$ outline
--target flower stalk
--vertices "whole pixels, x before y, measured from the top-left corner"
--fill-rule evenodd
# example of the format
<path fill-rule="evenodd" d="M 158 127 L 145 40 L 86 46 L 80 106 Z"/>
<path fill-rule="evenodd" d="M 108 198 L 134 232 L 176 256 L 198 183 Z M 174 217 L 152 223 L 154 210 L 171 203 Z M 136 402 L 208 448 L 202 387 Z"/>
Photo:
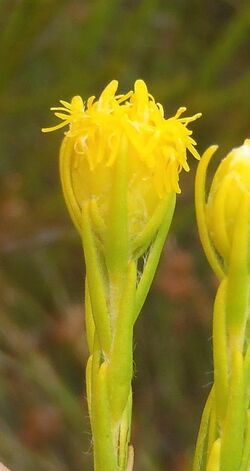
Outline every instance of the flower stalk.
<path fill-rule="evenodd" d="M 133 328 L 151 285 L 174 212 L 176 196 L 180 191 L 178 180 L 181 169 L 189 170 L 186 157 L 187 148 L 197 159 L 198 154 L 194 147 L 195 142 L 187 125 L 201 114 L 189 118 L 180 118 L 186 108 L 180 108 L 174 117 L 166 119 L 161 105 L 156 103 L 142 80 L 137 80 L 133 90 L 124 95 L 116 95 L 118 83 L 114 80 L 105 88 L 98 100 L 91 96 L 85 104 L 79 96 L 74 97 L 70 103 L 61 100 L 61 106 L 52 109 L 63 122 L 53 127 L 44 129 L 43 132 L 52 131 L 69 124 L 69 130 L 65 133 L 60 152 L 60 170 L 63 192 L 70 215 L 81 237 L 86 265 L 85 294 L 85 320 L 89 357 L 86 369 L 86 385 L 88 406 L 93 440 L 94 471 L 133 471 L 134 448 L 130 445 L 132 402 L 133 352 Z"/>
<path fill-rule="evenodd" d="M 200 237 L 207 257 L 220 282 L 214 304 L 213 330 L 214 383 L 204 410 L 197 442 L 193 471 L 248 471 L 250 466 L 250 449 L 249 426 L 250 405 L 249 386 L 250 382 L 249 357 L 250 348 L 249 327 L 249 291 L 250 267 L 249 263 L 250 221 L 250 140 L 246 140 L 242 146 L 232 150 L 220 164 L 213 179 L 207 202 L 205 198 L 205 185 L 207 166 L 216 149 L 215 145 L 208 149 L 203 156 L 197 169 L 196 184 L 196 212 Z"/>

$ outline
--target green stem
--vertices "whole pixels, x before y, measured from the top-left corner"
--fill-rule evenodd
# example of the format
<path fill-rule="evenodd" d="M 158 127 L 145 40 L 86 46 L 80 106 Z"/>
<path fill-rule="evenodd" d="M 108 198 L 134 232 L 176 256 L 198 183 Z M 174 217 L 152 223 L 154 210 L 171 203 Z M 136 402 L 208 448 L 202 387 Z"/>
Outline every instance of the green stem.
<path fill-rule="evenodd" d="M 134 262 L 130 262 L 124 287 L 123 288 L 119 305 L 119 309 L 114 328 L 112 346 L 110 351 L 108 369 L 108 383 L 113 420 L 116 422 L 120 419 L 128 399 L 130 390 L 133 370 L 133 319 L 135 299 L 136 279 L 136 266 Z"/>
<path fill-rule="evenodd" d="M 85 316 L 86 334 L 89 353 L 92 354 L 93 350 L 94 342 L 95 326 L 93 318 L 92 311 L 91 302 L 89 292 L 87 277 L 85 279 Z"/>
<path fill-rule="evenodd" d="M 215 396 L 216 406 L 216 412 L 218 421 L 221 426 L 226 412 L 228 389 L 228 363 L 227 344 L 226 321 L 226 307 L 225 303 L 227 284 L 226 279 L 224 279 L 219 286 L 214 305 L 213 328 L 213 347 L 214 369 Z"/>
<path fill-rule="evenodd" d="M 92 387 L 92 415 L 91 413 L 93 428 L 94 458 L 94 471 L 117 471 L 117 452 L 113 434 L 111 416 L 111 412 L 108 398 L 107 381 L 107 364 L 102 363 L 94 379 L 94 383 Z"/>
<path fill-rule="evenodd" d="M 245 403 L 245 387 L 243 365 L 242 355 L 239 351 L 235 351 L 232 356 L 231 376 L 227 406 L 227 411 L 223 428 L 221 442 L 221 464 L 220 471 L 233 471 L 238 470 L 241 462 L 243 449 L 243 439 L 245 428 L 245 413 L 244 409 Z"/>

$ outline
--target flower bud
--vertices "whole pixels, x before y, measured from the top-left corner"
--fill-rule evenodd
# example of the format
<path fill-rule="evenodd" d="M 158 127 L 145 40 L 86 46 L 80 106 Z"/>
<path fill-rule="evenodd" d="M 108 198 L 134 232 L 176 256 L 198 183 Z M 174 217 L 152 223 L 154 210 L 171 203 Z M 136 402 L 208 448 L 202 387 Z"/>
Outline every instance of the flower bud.
<path fill-rule="evenodd" d="M 243 205 L 248 204 L 250 193 L 250 140 L 246 139 L 243 145 L 232 150 L 221 162 L 213 178 L 207 202 L 204 206 L 204 220 L 202 214 L 203 210 L 200 201 L 205 190 L 205 179 L 204 177 L 209 160 L 214 152 L 215 148 L 209 148 L 202 158 L 197 172 L 196 185 L 196 202 L 198 223 L 201 237 L 206 253 L 213 267 L 218 274 L 216 267 L 217 263 L 212 252 L 214 246 L 217 253 L 222 258 L 224 267 L 228 265 L 236 228 L 239 224 L 239 215 L 242 211 Z"/>

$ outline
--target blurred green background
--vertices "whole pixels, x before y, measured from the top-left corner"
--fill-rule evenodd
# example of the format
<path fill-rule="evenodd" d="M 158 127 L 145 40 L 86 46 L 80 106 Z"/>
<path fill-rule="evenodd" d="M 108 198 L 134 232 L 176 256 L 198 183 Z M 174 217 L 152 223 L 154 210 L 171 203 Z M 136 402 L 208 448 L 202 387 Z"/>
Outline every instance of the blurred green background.
<path fill-rule="evenodd" d="M 39 129 L 55 122 L 48 109 L 62 98 L 68 100 L 77 93 L 85 97 L 98 94 L 111 79 L 118 78 L 121 92 L 129 90 L 137 78 L 142 78 L 147 82 L 150 92 L 165 106 L 167 116 L 173 114 L 179 106 L 187 105 L 189 115 L 201 111 L 204 117 L 192 125 L 200 153 L 213 142 L 220 145 L 219 158 L 250 135 L 250 2 L 238 0 L 172 0 L 0 0 L 0 257 L 0 460 L 13 471 L 88 471 L 92 469 L 91 440 L 84 388 L 84 368 L 87 356 L 83 316 L 83 290 L 84 266 L 80 242 L 66 211 L 58 177 L 58 149 L 63 131 L 44 136 Z M 136 326 L 134 349 L 135 361 L 133 439 L 136 451 L 135 471 L 182 471 L 189 470 L 200 416 L 212 379 L 211 332 L 211 313 L 216 281 L 205 259 L 197 234 L 193 204 L 193 187 L 196 162 L 190 157 L 191 172 L 181 176 L 182 194 L 179 198 L 171 233 L 152 289 Z"/>

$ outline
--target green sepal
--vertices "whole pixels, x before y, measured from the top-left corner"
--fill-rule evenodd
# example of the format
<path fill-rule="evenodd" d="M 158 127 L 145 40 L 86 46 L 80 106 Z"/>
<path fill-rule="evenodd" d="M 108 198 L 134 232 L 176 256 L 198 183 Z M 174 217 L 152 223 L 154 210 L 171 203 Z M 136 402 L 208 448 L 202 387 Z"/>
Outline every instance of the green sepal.
<path fill-rule="evenodd" d="M 86 379 L 86 386 L 87 402 L 89 415 L 90 419 L 91 426 L 92 428 L 92 421 L 91 417 L 92 413 L 92 371 L 92 364 L 93 356 L 91 355 L 88 359 L 86 367 L 86 371 L 85 375 Z"/>
<path fill-rule="evenodd" d="M 86 270 L 90 297 L 94 322 L 100 345 L 103 351 L 107 354 L 111 345 L 111 329 L 109 315 L 106 300 L 105 283 L 102 266 L 100 262 L 98 253 L 95 242 L 95 238 L 91 226 L 87 202 L 82 208 L 82 230 L 81 230 L 86 266 Z"/>
<path fill-rule="evenodd" d="M 211 414 L 211 411 L 214 399 L 214 385 L 210 392 L 205 405 L 202 415 L 197 439 L 195 452 L 193 466 L 193 471 L 206 471 L 207 448 L 208 442 L 209 426 Z"/>
<path fill-rule="evenodd" d="M 135 322 L 139 314 L 144 303 L 148 293 L 154 277 L 156 269 L 158 265 L 160 257 L 172 220 L 175 207 L 176 198 L 176 194 L 171 194 L 171 198 L 167 202 L 167 203 L 161 224 L 150 249 L 146 264 L 139 282 L 137 287 L 136 298 L 135 310 L 134 315 L 134 322 Z"/>
<path fill-rule="evenodd" d="M 166 197 L 160 201 L 155 210 L 152 216 L 149 220 L 144 229 L 131 243 L 131 251 L 133 255 L 139 258 L 147 249 L 150 245 L 154 239 L 161 225 L 163 220 L 166 215 L 166 210 L 172 202 L 173 197 L 173 193 L 168 193 Z"/>
<path fill-rule="evenodd" d="M 250 405 L 250 343 L 247 348 L 247 349 L 244 360 L 244 374 L 245 380 L 246 398 L 246 409 L 248 409 Z"/>
<path fill-rule="evenodd" d="M 107 226 L 102 216 L 99 208 L 96 199 L 92 199 L 89 201 L 89 205 L 90 217 L 91 219 L 96 232 L 98 233 L 98 237 L 103 241 L 105 237 L 106 229 L 107 231 Z"/>
<path fill-rule="evenodd" d="M 132 406 L 132 390 L 130 387 L 130 392 L 128 398 L 126 406 L 123 412 L 121 420 L 119 426 L 119 439 L 118 444 L 119 442 L 118 457 L 118 465 L 120 470 L 125 470 L 127 464 L 129 447 L 131 422 Z"/>
<path fill-rule="evenodd" d="M 250 410 L 247 410 L 247 422 L 244 440 L 243 454 L 242 459 L 240 470 L 241 471 L 249 471 L 250 465 Z"/>
<path fill-rule="evenodd" d="M 195 200 L 196 214 L 199 233 L 200 237 L 205 253 L 210 264 L 214 272 L 215 272 L 219 279 L 222 279 L 225 275 L 223 266 L 222 265 L 211 241 L 208 230 L 206 219 L 206 202 L 205 198 L 206 192 L 206 174 L 209 163 L 211 159 L 218 147 L 214 145 L 208 148 L 203 155 L 198 165 L 196 174 L 195 183 Z"/>
<path fill-rule="evenodd" d="M 206 469 L 206 471 L 220 471 L 220 455 L 221 445 L 221 441 L 219 438 L 215 440 L 212 446 L 211 451 L 208 458 L 208 463 Z"/>
<path fill-rule="evenodd" d="M 110 189 L 109 210 L 107 226 L 105 233 L 104 252 L 107 266 L 110 273 L 115 274 L 120 273 L 126 269 L 127 263 L 129 256 L 128 225 L 128 158 L 126 146 L 121 142 L 119 155 L 114 164 L 114 176 L 112 186 Z"/>
<path fill-rule="evenodd" d="M 74 194 L 71 178 L 71 171 L 73 164 L 72 160 L 74 155 L 74 147 L 75 139 L 65 136 L 62 142 L 60 150 L 60 174 L 63 192 L 67 207 L 72 220 L 78 232 L 81 237 L 81 211 Z"/>
<path fill-rule="evenodd" d="M 217 438 L 217 426 L 216 407 L 215 400 L 213 400 L 211 404 L 211 408 L 209 424 L 208 431 L 207 451 L 207 453 L 208 457 L 212 451 L 213 446 Z"/>
<path fill-rule="evenodd" d="M 243 352 L 245 333 L 245 329 L 248 316 L 249 296 L 249 284 L 248 261 L 249 226 L 248 217 L 249 207 L 248 198 L 249 197 L 243 194 L 240 203 L 239 201 L 238 216 L 235 225 L 229 263 L 228 272 L 227 301 L 227 322 L 229 337 L 229 345 L 232 350 L 236 348 Z"/>

